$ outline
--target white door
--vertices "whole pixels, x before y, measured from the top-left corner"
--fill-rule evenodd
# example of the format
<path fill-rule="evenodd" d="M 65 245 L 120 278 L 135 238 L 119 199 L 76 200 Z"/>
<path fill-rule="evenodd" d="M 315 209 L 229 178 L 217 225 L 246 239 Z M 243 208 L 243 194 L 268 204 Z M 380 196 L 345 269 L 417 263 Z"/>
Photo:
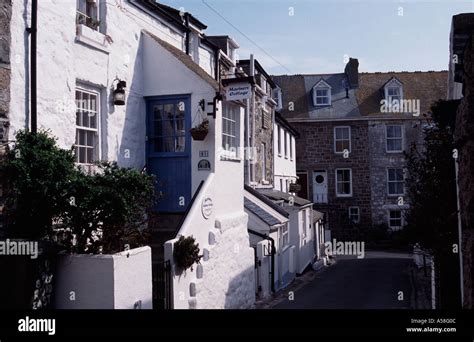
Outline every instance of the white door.
<path fill-rule="evenodd" d="M 328 201 L 327 197 L 328 189 L 327 176 L 327 172 L 324 170 L 320 170 L 316 171 L 313 171 L 313 203 L 327 203 Z"/>

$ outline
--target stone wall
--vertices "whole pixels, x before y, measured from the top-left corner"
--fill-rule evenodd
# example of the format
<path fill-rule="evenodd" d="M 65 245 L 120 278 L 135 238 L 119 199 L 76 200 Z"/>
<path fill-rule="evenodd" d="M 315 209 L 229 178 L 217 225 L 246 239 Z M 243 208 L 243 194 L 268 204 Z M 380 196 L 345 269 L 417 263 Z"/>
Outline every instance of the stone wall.
<path fill-rule="evenodd" d="M 2 163 L 5 156 L 6 148 L 5 144 L 8 139 L 8 130 L 9 122 L 8 118 L 10 98 L 10 43 L 11 39 L 10 32 L 10 24 L 12 9 L 12 5 L 11 0 L 0 0 L 0 164 Z M 4 184 L 0 180 L 0 237 L 2 233 L 3 223 L 4 193 Z M 0 174 L 0 179 L 4 179 L 3 178 Z"/>
<path fill-rule="evenodd" d="M 328 178 L 328 204 L 314 204 L 315 209 L 327 213 L 328 226 L 335 238 L 351 238 L 355 232 L 348 231 L 347 223 L 349 207 L 354 206 L 359 207 L 361 226 L 368 227 L 372 226 L 369 163 L 368 144 L 368 132 L 367 121 L 338 121 L 334 122 L 321 122 L 291 123 L 300 134 L 300 138 L 296 140 L 296 147 L 297 169 L 308 172 L 309 199 L 312 200 L 313 194 L 313 187 L 312 172 L 316 170 L 326 170 Z M 342 154 L 334 154 L 334 126 L 351 126 L 351 152 L 348 158 L 344 158 Z M 336 197 L 335 180 L 335 172 L 336 168 L 350 168 L 352 172 L 352 197 Z"/>
<path fill-rule="evenodd" d="M 463 88 L 464 96 L 458 108 L 455 135 L 456 143 L 459 153 L 459 172 L 458 177 L 460 208 L 461 213 L 462 229 L 463 272 L 464 274 L 464 307 L 468 309 L 474 309 L 474 199 L 474 96 L 474 37 L 472 31 L 464 53 L 464 81 Z"/>
<path fill-rule="evenodd" d="M 254 180 L 259 186 L 264 185 L 272 185 L 274 181 L 273 178 L 274 173 L 273 170 L 274 164 L 273 129 L 274 123 L 272 119 L 265 128 L 263 125 L 263 110 L 259 107 L 263 104 L 262 96 L 256 95 L 257 102 L 252 114 L 255 116 L 255 141 L 253 145 L 256 147 L 257 155 L 257 162 L 255 165 L 255 175 Z M 271 118 L 273 118 L 274 109 L 269 107 L 267 103 L 267 109 Z M 262 178 L 263 158 L 265 158 L 265 179 Z M 262 143 L 265 143 L 265 156 L 262 156 Z"/>
<path fill-rule="evenodd" d="M 413 120 L 373 120 L 368 123 L 369 144 L 371 191 L 372 205 L 372 220 L 374 225 L 388 224 L 388 211 L 392 209 L 406 209 L 409 202 L 405 187 L 405 195 L 399 196 L 389 196 L 387 186 L 387 168 L 405 168 L 406 164 L 403 152 L 397 153 L 386 153 L 386 125 L 403 125 L 403 132 L 404 151 L 408 151 L 414 142 L 421 144 L 423 143 L 423 136 L 420 122 Z M 399 197 L 401 196 L 404 204 L 400 206 L 398 204 Z"/>

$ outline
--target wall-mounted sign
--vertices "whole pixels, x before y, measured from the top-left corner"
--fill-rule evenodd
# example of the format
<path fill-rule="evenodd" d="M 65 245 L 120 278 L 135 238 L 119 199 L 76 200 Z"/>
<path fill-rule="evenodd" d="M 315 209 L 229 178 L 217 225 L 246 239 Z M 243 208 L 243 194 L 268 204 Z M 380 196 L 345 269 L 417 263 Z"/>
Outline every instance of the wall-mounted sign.
<path fill-rule="evenodd" d="M 251 97 L 251 93 L 252 89 L 250 83 L 235 83 L 237 84 L 232 84 L 227 86 L 226 89 L 226 100 L 231 101 L 239 100 L 248 99 Z"/>
<path fill-rule="evenodd" d="M 201 171 L 210 171 L 211 169 L 211 164 L 209 160 L 203 159 L 199 161 L 198 166 L 198 170 Z"/>
<path fill-rule="evenodd" d="M 296 193 L 300 192 L 301 190 L 301 185 L 296 183 L 290 183 L 289 190 L 289 192 Z"/>
<path fill-rule="evenodd" d="M 211 216 L 213 209 L 213 202 L 211 198 L 207 197 L 202 202 L 201 208 L 202 210 L 202 214 L 205 219 L 209 219 L 210 215 Z"/>
<path fill-rule="evenodd" d="M 199 151 L 199 157 L 202 158 L 208 158 L 209 156 L 209 151 L 205 150 L 206 151 Z"/>

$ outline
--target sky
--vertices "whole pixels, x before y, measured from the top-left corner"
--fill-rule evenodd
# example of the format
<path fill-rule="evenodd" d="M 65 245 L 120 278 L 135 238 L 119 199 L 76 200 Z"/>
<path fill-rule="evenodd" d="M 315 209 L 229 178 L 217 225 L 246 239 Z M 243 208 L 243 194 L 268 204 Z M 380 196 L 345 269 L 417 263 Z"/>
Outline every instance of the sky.
<path fill-rule="evenodd" d="M 359 58 L 359 71 L 364 72 L 447 70 L 449 55 L 449 37 L 452 15 L 474 11 L 474 0 L 213 0 L 158 0 L 162 3 L 189 12 L 209 27 L 204 32 L 208 35 L 229 35 L 241 46 L 237 52 L 240 59 L 247 59 L 252 52 L 269 74 L 301 74 L 342 72 L 348 57 Z"/>

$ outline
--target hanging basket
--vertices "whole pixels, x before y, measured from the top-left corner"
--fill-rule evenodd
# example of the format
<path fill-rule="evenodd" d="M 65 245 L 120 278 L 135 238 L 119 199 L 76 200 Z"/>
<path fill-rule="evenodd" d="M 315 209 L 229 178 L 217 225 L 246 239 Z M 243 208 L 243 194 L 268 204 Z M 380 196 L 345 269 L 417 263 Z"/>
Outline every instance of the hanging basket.
<path fill-rule="evenodd" d="M 195 127 L 190 129 L 191 137 L 192 135 L 193 140 L 199 141 L 203 141 L 207 135 L 209 130 L 209 121 L 206 119 L 199 125 Z"/>

